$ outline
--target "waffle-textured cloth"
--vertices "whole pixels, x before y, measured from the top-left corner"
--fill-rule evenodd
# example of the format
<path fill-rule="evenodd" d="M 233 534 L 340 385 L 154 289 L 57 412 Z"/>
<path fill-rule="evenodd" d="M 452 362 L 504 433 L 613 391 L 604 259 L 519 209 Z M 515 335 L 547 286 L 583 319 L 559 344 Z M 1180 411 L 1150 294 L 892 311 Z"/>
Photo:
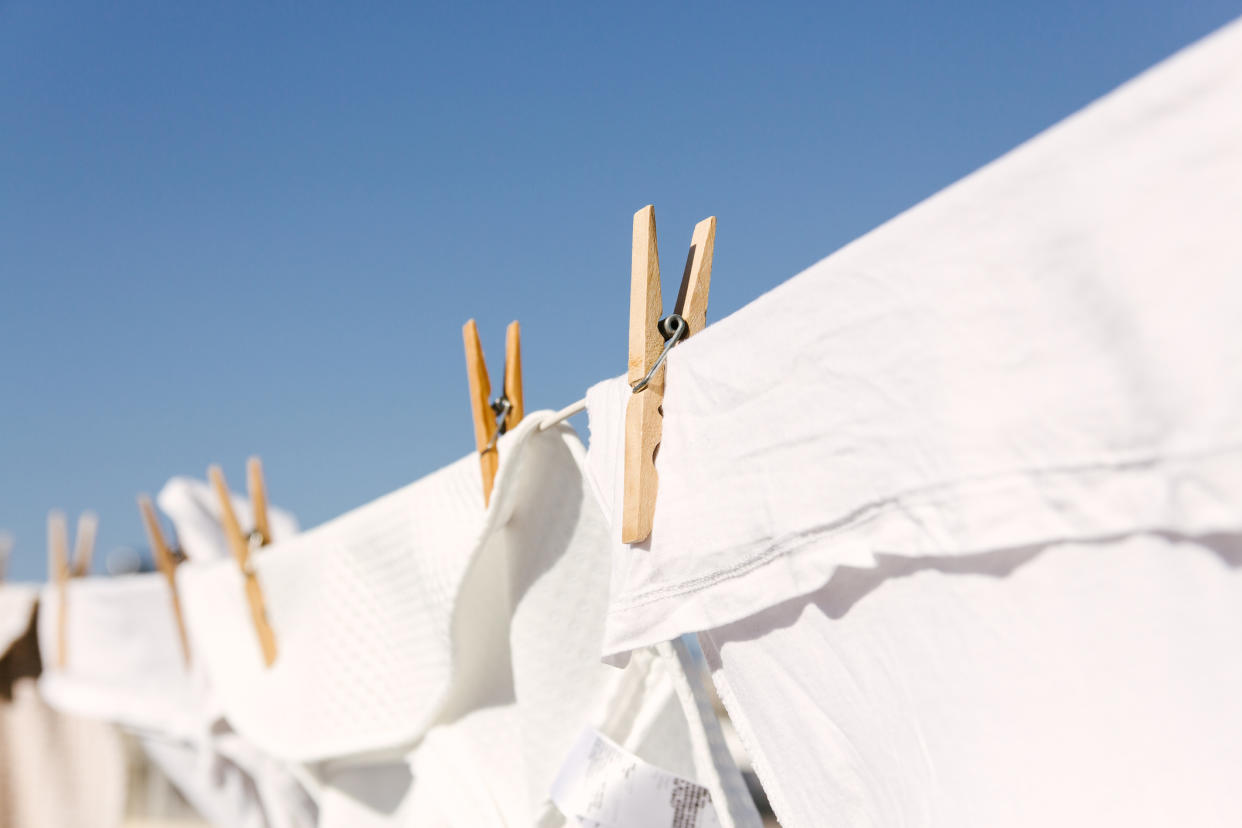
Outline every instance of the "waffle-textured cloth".
<path fill-rule="evenodd" d="M 146 752 L 205 819 L 222 828 L 308 828 L 316 824 L 316 806 L 284 767 L 233 734 L 216 709 L 201 671 L 186 665 L 178 638 L 167 581 L 157 573 L 105 578 L 72 579 L 67 586 L 66 661 L 63 669 L 57 662 L 60 593 L 54 585 L 44 588 L 39 626 L 40 645 L 46 659 L 39 687 L 46 701 L 59 712 L 116 724 L 135 732 Z"/>
<path fill-rule="evenodd" d="M 157 496 L 159 508 L 173 521 L 180 547 L 190 561 L 199 561 L 227 557 L 230 553 L 220 520 L 221 510 L 220 502 L 211 486 L 204 481 L 178 476 L 168 480 Z M 299 528 L 295 515 L 268 504 L 269 527 L 274 541 L 286 539 L 296 534 Z M 244 533 L 253 527 L 253 510 L 249 499 L 236 493 L 231 493 L 232 507 Z"/>
<path fill-rule="evenodd" d="M 599 663 L 608 588 L 606 522 L 583 484 L 583 446 L 566 425 L 540 430 L 541 413 L 532 413 L 499 443 L 501 464 L 490 505 L 483 507 L 478 457 L 474 453 L 426 478 L 257 555 L 256 566 L 277 641 L 278 657 L 271 669 L 262 666 L 236 568 L 223 563 L 182 568 L 181 581 L 196 651 L 205 652 L 229 717 L 247 737 L 287 759 L 303 761 L 322 785 L 318 797 L 324 826 L 492 826 L 565 824 L 548 797 L 558 770 L 584 726 L 595 726 L 651 763 L 693 779 L 717 773 L 709 761 L 696 761 L 695 740 L 679 694 L 677 660 L 644 650 L 624 672 Z"/>
<path fill-rule="evenodd" d="M 0 584 L 0 618 L 5 619 L 0 647 L 0 828 L 118 828 L 124 816 L 126 788 L 126 763 L 122 744 L 114 729 L 103 723 L 57 712 L 44 703 L 36 684 L 41 662 L 37 632 L 37 587 Z M 26 624 L 16 634 L 10 620 L 24 615 Z"/>
<path fill-rule="evenodd" d="M 668 365 L 654 532 L 642 546 L 617 546 L 605 649 L 613 655 L 696 630 L 712 651 L 722 695 L 785 828 L 825 825 L 1237 824 L 1242 816 L 1231 782 L 1242 768 L 1242 719 L 1238 702 L 1239 577 L 1235 559 L 1207 536 L 1242 532 L 1242 370 L 1242 23 L 1234 23 L 673 349 Z M 618 379 L 590 389 L 591 476 L 619 515 L 627 387 Z"/>
<path fill-rule="evenodd" d="M 485 520 L 477 456 L 472 456 L 321 526 L 263 548 L 252 558 L 276 640 L 277 657 L 271 668 L 264 665 L 246 599 L 242 574 L 231 559 L 180 566 L 177 577 L 193 651 L 202 660 L 226 717 L 237 731 L 267 753 L 292 761 L 312 761 L 374 752 L 378 747 L 401 746 L 400 755 L 425 731 L 446 697 L 456 655 L 451 643 L 452 608 Z"/>

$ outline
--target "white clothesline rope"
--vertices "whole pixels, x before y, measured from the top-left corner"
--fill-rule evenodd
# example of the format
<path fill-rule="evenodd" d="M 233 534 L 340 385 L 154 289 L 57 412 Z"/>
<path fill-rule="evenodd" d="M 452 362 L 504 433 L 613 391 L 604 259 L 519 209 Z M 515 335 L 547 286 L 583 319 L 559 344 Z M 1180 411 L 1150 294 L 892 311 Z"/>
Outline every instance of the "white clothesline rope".
<path fill-rule="evenodd" d="M 583 398 L 548 416 L 539 424 L 539 430 L 544 431 L 585 410 L 587 401 Z"/>

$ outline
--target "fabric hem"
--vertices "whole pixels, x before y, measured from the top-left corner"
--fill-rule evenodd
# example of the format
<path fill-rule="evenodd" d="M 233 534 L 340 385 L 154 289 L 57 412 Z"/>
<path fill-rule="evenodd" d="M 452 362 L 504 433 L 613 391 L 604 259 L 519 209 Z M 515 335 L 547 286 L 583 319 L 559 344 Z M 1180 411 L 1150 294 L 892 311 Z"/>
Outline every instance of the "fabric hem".
<path fill-rule="evenodd" d="M 701 576 L 618 597 L 610 610 L 604 655 L 609 656 L 737 621 L 775 604 L 821 588 L 840 566 L 873 566 L 878 553 L 915 556 L 956 556 L 997 549 L 1162 531 L 1192 534 L 1242 529 L 1242 517 L 1223 493 L 1242 490 L 1242 448 L 1233 445 L 1220 449 L 1121 463 L 1080 464 L 1059 469 L 1024 470 L 978 481 L 952 483 L 868 504 L 841 520 L 826 523 L 764 543 L 761 551 L 747 555 L 742 546 L 712 556 L 720 558 L 744 556 Z M 784 561 L 783 570 L 771 565 Z"/>

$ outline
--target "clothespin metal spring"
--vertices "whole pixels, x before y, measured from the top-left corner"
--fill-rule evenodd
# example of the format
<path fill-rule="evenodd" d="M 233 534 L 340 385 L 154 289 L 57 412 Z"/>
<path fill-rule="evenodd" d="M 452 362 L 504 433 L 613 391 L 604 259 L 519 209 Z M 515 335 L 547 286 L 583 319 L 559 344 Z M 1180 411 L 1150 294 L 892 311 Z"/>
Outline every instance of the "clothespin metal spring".
<path fill-rule="evenodd" d="M 658 328 L 665 341 L 662 351 L 646 375 L 632 386 L 632 393 L 636 394 L 646 388 L 659 368 L 665 360 L 669 352 L 684 336 L 688 330 L 688 326 L 681 314 L 673 313 L 659 321 Z"/>
<path fill-rule="evenodd" d="M 496 414 L 496 428 L 489 442 L 478 452 L 482 454 L 494 450 L 498 442 L 499 437 L 507 432 L 507 419 L 513 408 L 513 404 L 505 395 L 489 403 L 491 410 Z"/>

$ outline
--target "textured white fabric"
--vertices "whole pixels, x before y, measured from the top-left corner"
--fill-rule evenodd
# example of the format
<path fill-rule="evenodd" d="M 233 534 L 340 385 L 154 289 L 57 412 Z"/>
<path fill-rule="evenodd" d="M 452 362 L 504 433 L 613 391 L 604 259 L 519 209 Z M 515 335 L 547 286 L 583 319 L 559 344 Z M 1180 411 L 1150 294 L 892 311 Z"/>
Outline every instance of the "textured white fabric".
<path fill-rule="evenodd" d="M 1193 541 L 1147 535 L 1106 542 L 1057 544 L 961 556 L 882 556 L 870 569 L 841 568 L 825 588 L 700 636 L 727 707 L 784 828 L 915 825 L 991 828 L 995 826 L 1234 826 L 1242 824 L 1242 657 L 1242 537 L 1222 535 Z"/>
<path fill-rule="evenodd" d="M 59 616 L 59 592 L 55 586 L 44 587 L 39 617 L 39 640 L 45 659 L 38 687 L 50 706 L 65 714 L 118 724 L 134 731 L 146 752 L 206 820 L 224 828 L 309 828 L 317 823 L 314 804 L 281 765 L 243 741 L 221 720 L 202 672 L 186 666 L 180 646 L 168 586 L 162 575 L 152 573 L 108 578 L 82 578 L 69 581 L 66 637 L 67 663 L 63 669 L 56 664 Z"/>
<path fill-rule="evenodd" d="M 179 544 L 188 559 L 194 561 L 205 561 L 229 556 L 230 552 L 221 524 L 221 507 L 215 492 L 207 482 L 185 477 L 174 477 L 168 480 L 157 496 L 158 506 L 174 523 Z M 297 534 L 299 528 L 297 520 L 291 513 L 268 504 L 268 519 L 273 541 L 284 540 Z M 253 526 L 253 510 L 249 499 L 236 493 L 230 493 L 233 508 L 244 533 Z"/>
<path fill-rule="evenodd" d="M 349 756 L 401 745 L 401 755 L 429 726 L 448 690 L 455 655 L 450 637 L 451 608 L 484 520 L 478 459 L 471 456 L 330 522 L 262 549 L 253 559 L 276 640 L 277 659 L 270 668 L 263 663 L 237 565 L 228 559 L 180 567 L 177 577 L 194 653 L 203 661 L 226 717 L 240 733 L 270 755 L 301 762 Z"/>
<path fill-rule="evenodd" d="M 872 565 L 876 551 L 950 556 L 1062 538 L 1086 538 L 1150 528 L 1196 533 L 1238 528 L 1242 463 L 1242 161 L 1242 23 L 1234 23 L 847 247 L 670 352 L 654 531 L 644 546 L 618 549 L 606 650 L 616 652 L 730 622 L 821 586 L 840 565 Z M 623 436 L 624 388 L 619 379 L 590 392 L 592 475 L 613 503 Z"/>
<path fill-rule="evenodd" d="M 648 762 L 710 786 L 714 793 L 723 789 L 721 769 L 714 765 L 707 722 L 703 720 L 677 653 L 644 651 L 621 672 L 599 662 L 608 589 L 607 522 L 584 483 L 582 446 L 565 426 L 556 435 L 525 432 L 532 445 L 523 452 L 512 452 L 493 495 L 493 508 L 500 510 L 492 532 L 485 538 L 455 611 L 455 626 L 474 625 L 490 613 L 507 639 L 493 638 L 488 645 L 461 649 L 475 656 L 480 673 L 502 678 L 507 667 L 512 685 L 474 679 L 459 683 L 450 707 L 410 759 L 415 785 L 402 813 L 404 825 L 565 825 L 565 818 L 550 802 L 553 781 L 584 726 L 594 727 Z M 469 809 L 457 804 L 464 798 L 473 798 Z"/>
<path fill-rule="evenodd" d="M 599 663 L 608 590 L 608 543 L 603 515 L 584 486 L 582 445 L 567 425 L 539 431 L 542 413 L 532 413 L 500 441 L 500 469 L 488 508 L 482 502 L 478 457 L 473 454 L 409 486 L 288 541 L 264 549 L 255 562 L 279 650 L 271 669 L 262 666 L 236 568 L 227 562 L 183 567 L 179 576 L 195 649 L 208 661 L 228 717 L 247 738 L 288 760 L 306 762 L 306 775 L 317 781 L 321 824 L 330 828 L 376 825 L 428 826 L 564 825 L 548 796 L 557 771 L 583 726 L 594 726 L 651 763 L 692 779 L 701 774 L 676 689 L 677 661 L 643 649 L 623 671 Z"/>

